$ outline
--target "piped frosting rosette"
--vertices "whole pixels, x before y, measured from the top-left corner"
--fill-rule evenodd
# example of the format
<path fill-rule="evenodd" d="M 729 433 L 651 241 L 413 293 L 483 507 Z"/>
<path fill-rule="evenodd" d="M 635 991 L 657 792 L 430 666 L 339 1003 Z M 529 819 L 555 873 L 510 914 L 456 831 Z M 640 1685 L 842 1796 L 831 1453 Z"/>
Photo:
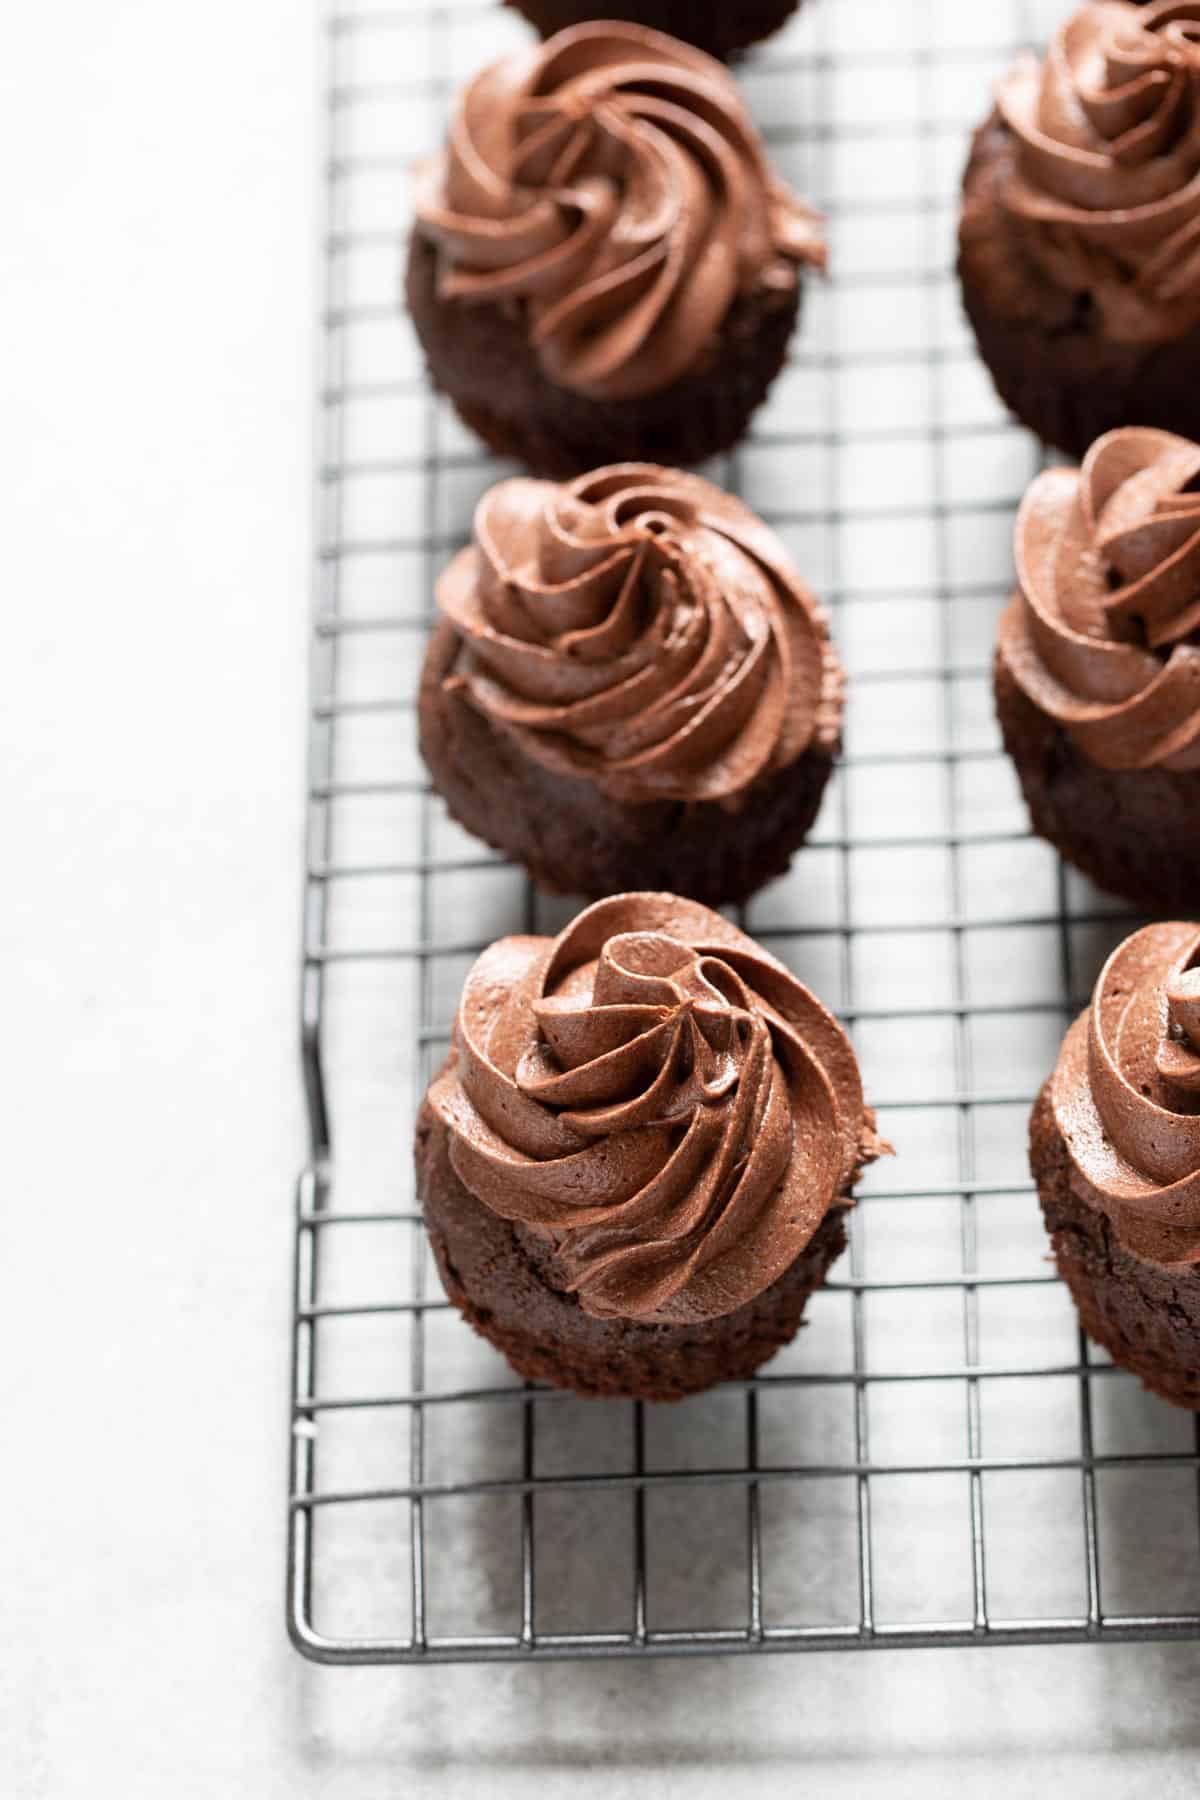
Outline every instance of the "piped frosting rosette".
<path fill-rule="evenodd" d="M 630 464 L 602 469 L 566 485 L 520 478 L 500 483 L 483 498 L 476 512 L 473 543 L 452 562 L 437 588 L 439 609 L 458 631 L 462 648 L 447 681 L 533 760 L 558 773 L 588 777 L 615 800 L 713 800 L 733 805 L 758 778 L 787 766 L 812 747 L 830 755 L 838 743 L 843 682 L 823 610 L 795 572 L 779 542 L 744 505 L 701 478 L 654 466 Z"/>
<path fill-rule="evenodd" d="M 1016 527 L 1017 592 L 1003 616 L 999 633 L 999 654 L 1018 685 L 1039 709 L 1056 721 L 1091 762 L 1108 769 L 1200 770 L 1200 445 L 1164 432 L 1133 427 L 1113 432 L 1095 442 L 1080 470 L 1049 469 L 1035 479 L 1020 509 Z"/>
<path fill-rule="evenodd" d="M 455 1027 L 453 1057 L 430 1091 L 430 1102 L 448 1130 L 450 1159 L 457 1177 L 484 1207 L 549 1241 L 583 1309 L 594 1316 L 678 1324 L 726 1315 L 766 1290 L 800 1255 L 832 1208 L 848 1206 L 854 1174 L 878 1149 L 851 1045 L 833 1017 L 787 970 L 716 913 L 675 896 L 642 892 L 601 901 L 583 912 L 557 939 L 510 936 L 485 951 L 467 979 Z"/>
<path fill-rule="evenodd" d="M 416 199 L 417 230 L 441 252 L 440 293 L 449 300 L 522 305 L 542 370 L 554 383 L 596 398 L 619 400 L 660 391 L 687 373 L 713 339 L 737 297 L 759 284 L 794 284 L 798 264 L 824 265 L 825 251 L 817 218 L 775 179 L 734 80 L 718 61 L 663 34 L 631 24 L 589 22 L 501 60 L 470 82 L 454 117 L 445 151 L 420 171 Z"/>
<path fill-rule="evenodd" d="M 1153 342 L 1181 335 L 1200 319 L 1200 0 L 1159 0 L 1148 6 L 1103 0 L 1081 7 L 1057 33 L 1044 60 L 1026 55 L 998 88 L 998 110 L 1017 140 L 1014 174 L 1002 190 L 1003 206 L 1022 227 L 1028 251 L 1060 287 L 1087 293 L 1102 311 L 1105 334 L 1114 341 Z"/>
<path fill-rule="evenodd" d="M 1137 1255 L 1167 1266 L 1190 1269 L 1200 1262 L 1200 924 L 1171 922 L 1153 925 L 1130 936 L 1112 955 L 1098 980 L 1090 1009 L 1077 1020 L 1066 1037 L 1050 1089 L 1054 1115 L 1087 1198 L 1110 1216 L 1121 1244 Z"/>

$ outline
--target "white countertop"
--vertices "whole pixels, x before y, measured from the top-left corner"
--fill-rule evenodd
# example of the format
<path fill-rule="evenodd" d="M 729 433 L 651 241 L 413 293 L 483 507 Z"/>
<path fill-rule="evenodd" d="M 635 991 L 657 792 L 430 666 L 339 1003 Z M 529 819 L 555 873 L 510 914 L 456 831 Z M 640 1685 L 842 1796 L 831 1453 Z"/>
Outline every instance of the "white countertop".
<path fill-rule="evenodd" d="M 765 1783 L 822 1795 L 1194 1795 L 1200 1646 L 828 1656 L 623 1666 L 341 1671 L 305 1665 L 285 1640 L 282 1604 L 290 1184 L 304 1153 L 295 1036 L 313 328 L 315 40 L 309 9 L 283 0 L 220 0 L 190 10 L 141 0 L 11 8 L 0 30 L 4 492 L 5 693 L 0 715 L 7 873 L 0 957 L 7 1104 L 0 1409 L 6 1432 L 0 1524 L 0 1791 L 13 1796 L 369 1800 L 388 1794 L 619 1793 L 739 1796 Z"/>

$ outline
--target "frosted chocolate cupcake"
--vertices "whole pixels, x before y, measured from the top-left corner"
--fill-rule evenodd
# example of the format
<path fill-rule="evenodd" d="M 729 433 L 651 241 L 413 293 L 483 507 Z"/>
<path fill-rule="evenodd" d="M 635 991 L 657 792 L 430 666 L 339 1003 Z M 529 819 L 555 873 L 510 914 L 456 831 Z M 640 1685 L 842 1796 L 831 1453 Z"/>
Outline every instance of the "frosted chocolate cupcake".
<path fill-rule="evenodd" d="M 741 0 L 734 6 L 723 0 L 611 0 L 602 5 L 601 0 L 507 0 L 545 37 L 573 25 L 599 18 L 634 22 L 666 32 L 722 59 L 738 53 L 778 31 L 796 9 L 798 0 Z"/>
<path fill-rule="evenodd" d="M 593 896 L 651 884 L 716 904 L 737 901 L 783 870 L 815 819 L 838 745 L 843 681 L 823 610 L 791 566 L 781 545 L 743 504 L 699 477 L 650 465 L 628 464 L 598 471 L 565 485 L 520 478 L 496 485 L 476 509 L 473 543 L 453 561 L 437 587 L 440 620 L 428 649 L 419 696 L 420 744 L 435 786 L 460 824 L 530 871 L 544 888 Z"/>
<path fill-rule="evenodd" d="M 1200 900 L 1200 446 L 1165 433 L 1141 428 L 1110 433 L 1091 448 L 1081 470 L 1051 469 L 1037 477 L 1020 508 L 1016 529 L 1017 591 L 1001 620 L 995 670 L 996 701 L 1005 745 L 1017 768 L 1035 830 L 1098 884 L 1154 913 L 1195 911 Z"/>
<path fill-rule="evenodd" d="M 1094 439 L 1113 427 L 1144 423 L 1200 437 L 1200 0 L 1160 0 L 1143 7 L 1108 1 L 1083 6 L 1058 33 L 1044 62 L 1025 56 L 999 85 L 996 109 L 977 134 L 965 176 L 959 267 L 966 309 L 1001 397 L 1019 419 L 1045 440 L 1080 458 Z"/>
<path fill-rule="evenodd" d="M 546 475 L 567 475 L 634 456 L 674 463 L 696 463 L 737 442 L 781 366 L 799 306 L 802 270 L 824 265 L 825 251 L 817 218 L 776 179 L 734 81 L 720 64 L 692 47 L 634 24 L 581 25 L 498 62 L 470 83 L 453 118 L 446 150 L 420 172 L 407 279 L 408 302 L 434 381 L 492 449 Z"/>
<path fill-rule="evenodd" d="M 1072 1290 L 1085 1329 L 1124 1367 L 1169 1401 L 1200 1410 L 1200 924 L 1164 923 L 1136 932 L 1116 950 L 1098 979 L 1091 1006 L 1069 1030 L 1055 1071 L 1043 1090 L 1032 1119 L 1031 1160 L 1060 1272 Z"/>
<path fill-rule="evenodd" d="M 431 1241 L 449 1298 L 521 1375 L 581 1392 L 670 1400 L 752 1372 L 796 1333 L 807 1298 L 845 1245 L 844 1215 L 859 1171 L 881 1151 L 849 1041 L 830 1014 L 786 969 L 720 916 L 672 895 L 634 892 L 595 904 L 556 938 L 506 937 L 483 954 L 466 980 L 448 1062 L 430 1087 L 417 1127 L 417 1182 Z"/>

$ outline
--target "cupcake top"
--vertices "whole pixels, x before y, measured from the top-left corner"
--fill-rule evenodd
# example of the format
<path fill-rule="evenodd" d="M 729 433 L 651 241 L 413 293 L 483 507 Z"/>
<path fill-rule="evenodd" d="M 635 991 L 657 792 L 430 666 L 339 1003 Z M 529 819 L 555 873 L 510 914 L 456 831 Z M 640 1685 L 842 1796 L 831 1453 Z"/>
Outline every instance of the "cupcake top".
<path fill-rule="evenodd" d="M 474 542 L 454 559 L 438 585 L 438 606 L 460 635 L 461 650 L 448 679 L 497 728 L 516 738 L 525 754 L 554 772 L 588 778 L 617 801 L 706 800 L 734 805 L 757 778 L 789 764 L 810 747 L 831 755 L 838 741 L 843 683 L 823 611 L 791 567 L 781 544 L 742 503 L 697 476 L 648 465 L 615 465 L 564 484 L 517 477 L 487 492 L 475 512 Z"/>
<path fill-rule="evenodd" d="M 800 1255 L 831 1208 L 851 1205 L 850 1187 L 861 1165 L 880 1152 L 850 1043 L 832 1016 L 786 969 L 725 919 L 697 904 L 663 893 L 634 893 L 603 900 L 584 911 L 556 939 L 509 936 L 487 949 L 468 975 L 455 1025 L 453 1056 L 430 1090 L 429 1100 L 448 1130 L 450 1161 L 459 1179 L 484 1207 L 534 1234 L 551 1257 L 554 1282 L 593 1316 L 679 1324 L 727 1315 L 768 1288 Z"/>
<path fill-rule="evenodd" d="M 607 401 L 660 392 L 690 370 L 717 333 L 736 298 L 761 283 L 795 285 L 797 263 L 823 265 L 825 253 L 817 219 L 774 176 L 735 83 L 721 64 L 690 46 L 638 25 L 610 22 L 581 24 L 498 62 L 470 82 L 453 117 L 446 150 L 419 172 L 415 227 L 441 252 L 440 293 L 447 299 L 522 306 L 541 369 L 554 384 Z"/>
<path fill-rule="evenodd" d="M 1019 511 L 1016 528 L 1017 592 L 1000 621 L 999 655 L 1022 690 L 1037 707 L 1055 720 L 1090 761 L 1115 771 L 1156 767 L 1180 771 L 1200 770 L 1200 445 L 1162 431 L 1134 427 L 1109 433 L 1093 445 L 1080 469 L 1048 469 L 1035 479 Z"/>
<path fill-rule="evenodd" d="M 999 85 L 998 107 L 1017 144 L 1012 173 L 1001 189 L 1004 208 L 1022 225 L 1029 252 L 1058 287 L 1090 295 L 1109 339 L 1137 343 L 1177 337 L 1200 319 L 1200 0 L 1158 0 L 1148 7 L 1105 0 L 1083 6 L 1058 32 L 1043 63 L 1027 55 Z"/>
<path fill-rule="evenodd" d="M 1130 936 L 1111 956 L 1096 985 L 1090 1010 L 1082 1014 L 1067 1034 L 1049 1090 L 1054 1116 L 1085 1197 L 1108 1215 L 1122 1244 L 1135 1254 L 1164 1265 L 1189 1268 L 1200 1262 L 1200 924 L 1171 922 L 1153 925 Z"/>

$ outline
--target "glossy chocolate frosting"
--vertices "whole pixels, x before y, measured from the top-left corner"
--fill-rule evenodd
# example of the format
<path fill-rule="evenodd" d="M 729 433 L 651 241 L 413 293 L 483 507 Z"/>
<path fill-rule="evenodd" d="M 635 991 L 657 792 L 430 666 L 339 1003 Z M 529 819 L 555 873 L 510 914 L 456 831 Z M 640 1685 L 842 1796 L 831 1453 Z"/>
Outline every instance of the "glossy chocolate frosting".
<path fill-rule="evenodd" d="M 818 221 L 774 176 L 736 86 L 725 67 L 698 50 L 642 26 L 610 22 L 582 24 L 498 62 L 468 84 L 453 120 L 446 150 L 418 174 L 416 226 L 441 251 L 440 292 L 446 299 L 521 306 L 544 373 L 553 383 L 593 397 L 615 400 L 661 391 L 686 373 L 712 343 L 735 298 L 760 284 L 792 286 L 801 263 L 823 266 L 825 252 Z"/>
<path fill-rule="evenodd" d="M 999 654 L 1028 699 L 1057 722 L 1087 758 L 1106 769 L 1200 770 L 1200 445 L 1148 427 L 1111 432 L 1093 444 L 1080 470 L 1054 468 L 1037 476 L 1022 504 L 1016 525 L 1017 592 L 1000 622 Z"/>
<path fill-rule="evenodd" d="M 764 1291 L 795 1261 L 832 1207 L 851 1205 L 850 1188 L 859 1167 L 879 1152 L 851 1044 L 830 1014 L 787 970 L 717 913 L 672 895 L 640 892 L 599 901 L 555 938 L 509 936 L 481 955 L 467 979 L 454 1030 L 454 1055 L 430 1090 L 430 1102 L 448 1129 L 452 1168 L 479 1203 L 533 1235 L 552 1256 L 557 1282 L 593 1316 L 679 1324 L 723 1316 Z"/>
<path fill-rule="evenodd" d="M 1050 1087 L 1054 1115 L 1072 1162 L 1073 1180 L 1084 1197 L 1107 1213 L 1123 1246 L 1138 1255 L 1166 1266 L 1191 1267 L 1200 1262 L 1200 924 L 1171 922 L 1153 925 L 1130 936 L 1111 956 L 1096 985 L 1091 1008 L 1076 1021 L 1066 1037 Z"/>
<path fill-rule="evenodd" d="M 1200 0 L 1159 0 L 1147 7 L 1103 0 L 1083 6 L 1057 34 L 1043 63 L 1028 55 L 1004 78 L 997 105 L 1017 144 L 1012 175 L 1002 191 L 1003 205 L 1019 226 L 1030 255 L 1058 286 L 1088 295 L 1100 311 L 1107 338 L 1143 344 L 1181 335 L 1200 320 Z"/>
<path fill-rule="evenodd" d="M 494 486 L 476 508 L 473 543 L 454 560 L 438 584 L 438 605 L 459 633 L 463 649 L 447 682 L 536 761 L 557 772 L 587 777 L 613 798 L 632 803 L 666 799 L 716 801 L 735 807 L 756 778 L 788 765 L 811 747 L 830 755 L 838 743 L 843 683 L 823 611 L 789 564 L 784 548 L 743 504 L 699 477 L 649 465 L 614 465 L 565 484 L 518 478 Z"/>

